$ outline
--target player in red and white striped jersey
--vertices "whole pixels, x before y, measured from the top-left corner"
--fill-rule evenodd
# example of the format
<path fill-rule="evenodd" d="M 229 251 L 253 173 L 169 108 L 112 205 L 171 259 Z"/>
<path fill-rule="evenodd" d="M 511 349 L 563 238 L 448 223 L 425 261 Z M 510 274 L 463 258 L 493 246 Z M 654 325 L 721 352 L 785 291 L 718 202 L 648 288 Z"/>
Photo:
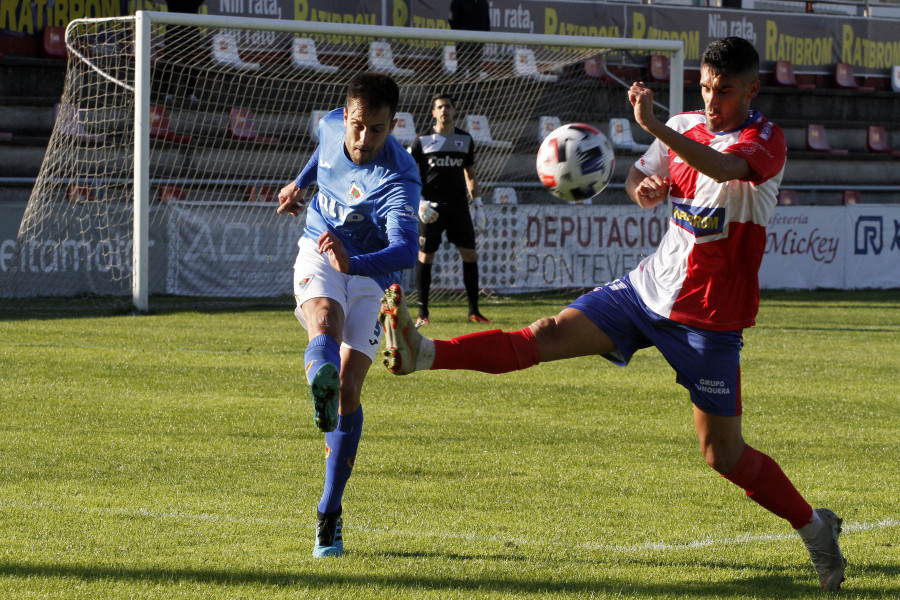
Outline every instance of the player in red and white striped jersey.
<path fill-rule="evenodd" d="M 839 589 L 846 565 L 838 544 L 841 521 L 830 509 L 812 509 L 772 458 L 748 445 L 742 438 L 740 356 L 743 328 L 754 325 L 759 301 L 758 273 L 765 247 L 765 229 L 774 208 L 787 154 L 782 130 L 749 107 L 759 91 L 759 55 L 748 41 L 733 37 L 711 42 L 702 56 L 700 83 L 705 110 L 681 114 L 664 123 L 653 114 L 653 91 L 639 81 L 627 91 L 636 122 L 657 139 L 630 171 L 624 187 L 634 202 L 646 209 L 671 199 L 673 207 L 672 221 L 657 250 L 626 276 L 583 295 L 554 317 L 541 319 L 519 332 L 488 331 L 443 341 L 424 338 L 415 331 L 398 286 L 389 289 L 381 310 L 387 344 L 384 363 L 392 373 L 403 374 L 425 369 L 463 369 L 499 373 L 527 368 L 542 362 L 598 354 L 625 366 L 637 350 L 655 345 L 676 372 L 676 381 L 689 391 L 701 450 L 707 463 L 763 507 L 788 521 L 805 542 L 823 589 Z"/>

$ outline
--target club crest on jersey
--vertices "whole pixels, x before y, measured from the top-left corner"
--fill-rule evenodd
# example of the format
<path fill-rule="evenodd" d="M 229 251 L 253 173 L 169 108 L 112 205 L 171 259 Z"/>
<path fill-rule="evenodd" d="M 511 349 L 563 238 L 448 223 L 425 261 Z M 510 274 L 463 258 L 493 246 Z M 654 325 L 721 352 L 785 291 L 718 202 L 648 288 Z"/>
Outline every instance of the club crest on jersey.
<path fill-rule="evenodd" d="M 351 182 L 350 189 L 348 195 L 348 203 L 352 204 L 359 201 L 364 192 L 357 182 Z"/>
<path fill-rule="evenodd" d="M 461 140 L 456 140 L 455 143 L 456 148 L 460 150 L 462 150 L 464 146 L 464 142 Z"/>
<path fill-rule="evenodd" d="M 716 234 L 723 231 L 725 224 L 725 209 L 721 207 L 696 207 L 684 204 L 674 203 L 672 222 L 676 225 L 698 237 Z"/>

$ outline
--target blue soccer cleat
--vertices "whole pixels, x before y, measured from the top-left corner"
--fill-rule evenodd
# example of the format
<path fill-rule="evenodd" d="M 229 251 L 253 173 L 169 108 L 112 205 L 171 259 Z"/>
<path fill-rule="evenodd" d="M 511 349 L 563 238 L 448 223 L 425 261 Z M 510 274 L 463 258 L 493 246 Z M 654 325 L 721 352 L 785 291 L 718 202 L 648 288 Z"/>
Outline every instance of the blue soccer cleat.
<path fill-rule="evenodd" d="M 340 379 L 337 367 L 331 363 L 323 363 L 314 376 L 310 385 L 310 389 L 314 410 L 314 422 L 319 430 L 326 433 L 334 430 L 337 426 L 340 390 Z"/>

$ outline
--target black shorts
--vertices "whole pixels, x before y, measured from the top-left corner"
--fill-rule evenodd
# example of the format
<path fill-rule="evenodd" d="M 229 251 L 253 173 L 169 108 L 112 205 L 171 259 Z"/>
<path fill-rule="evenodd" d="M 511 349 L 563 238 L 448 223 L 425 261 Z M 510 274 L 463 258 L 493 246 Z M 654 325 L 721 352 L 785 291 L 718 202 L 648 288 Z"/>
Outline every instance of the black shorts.
<path fill-rule="evenodd" d="M 439 217 L 435 222 L 427 224 L 419 222 L 419 241 L 420 251 L 429 254 L 433 254 L 439 249 L 442 239 L 442 235 L 446 231 L 447 241 L 460 248 L 475 249 L 475 233 L 472 219 L 468 210 L 440 212 L 438 207 Z"/>

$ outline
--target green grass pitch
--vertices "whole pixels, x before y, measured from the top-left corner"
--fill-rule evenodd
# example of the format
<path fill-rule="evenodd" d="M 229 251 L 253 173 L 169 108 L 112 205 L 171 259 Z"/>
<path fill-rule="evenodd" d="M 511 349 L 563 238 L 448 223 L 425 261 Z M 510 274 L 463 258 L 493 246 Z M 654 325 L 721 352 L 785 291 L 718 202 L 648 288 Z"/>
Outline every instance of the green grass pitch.
<path fill-rule="evenodd" d="M 321 493 L 325 441 L 315 429 L 302 364 L 305 334 L 286 305 L 284 310 L 172 312 L 136 316 L 0 320 L 0 598 L 166 599 L 412 598 L 818 598 L 823 595 L 802 544 L 786 523 L 766 512 L 706 466 L 697 446 L 687 394 L 656 350 L 645 350 L 624 370 L 596 357 L 557 362 L 502 376 L 462 372 L 431 372 L 396 378 L 374 364 L 364 388 L 365 429 L 354 473 L 344 499 L 346 556 L 318 561 L 311 557 L 316 502 Z M 900 291 L 765 293 L 757 327 L 746 330 L 743 357 L 744 433 L 748 442 L 773 456 L 813 505 L 831 508 L 845 519 L 843 547 L 850 562 L 841 598 L 900 598 Z M 502 329 L 518 329 L 538 318 L 557 313 L 572 297 L 536 296 L 487 300 L 482 309 Z M 431 336 L 442 338 L 486 328 L 465 322 L 465 307 L 441 302 L 432 309 Z"/>

